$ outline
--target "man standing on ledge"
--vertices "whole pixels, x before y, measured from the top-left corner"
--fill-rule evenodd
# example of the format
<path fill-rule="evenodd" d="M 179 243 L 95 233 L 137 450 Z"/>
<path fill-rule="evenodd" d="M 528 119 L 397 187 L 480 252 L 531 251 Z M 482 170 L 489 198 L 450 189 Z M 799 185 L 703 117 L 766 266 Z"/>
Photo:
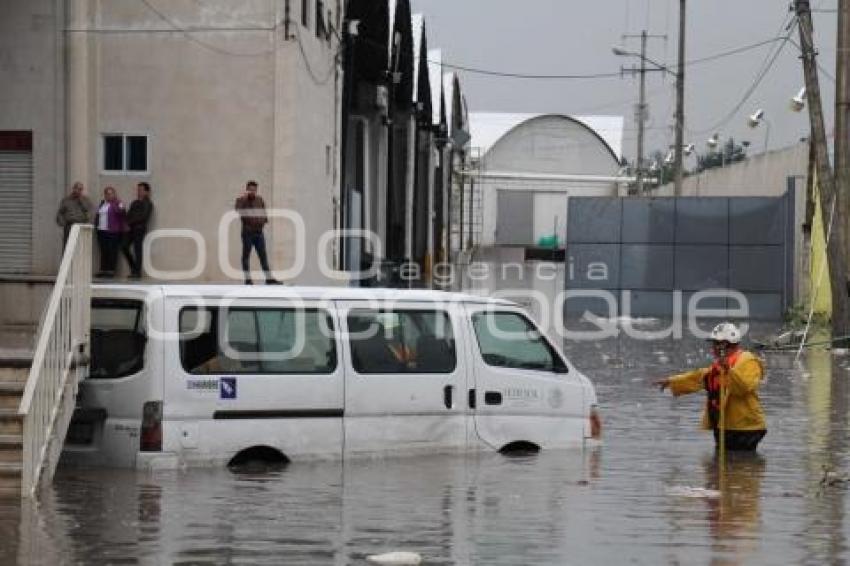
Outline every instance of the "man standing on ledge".
<path fill-rule="evenodd" d="M 256 249 L 266 280 L 266 284 L 280 284 L 271 274 L 268 262 L 266 246 L 263 230 L 265 225 L 268 221 L 263 200 L 257 193 L 258 187 L 257 183 L 252 180 L 247 182 L 245 192 L 236 199 L 235 210 L 239 213 L 241 220 L 241 230 L 242 250 L 241 261 L 246 285 L 253 284 L 250 269 L 250 256 L 252 248 Z"/>
<path fill-rule="evenodd" d="M 137 279 L 141 278 L 143 263 L 143 246 L 148 227 L 153 211 L 153 204 L 150 197 L 151 193 L 150 183 L 140 181 L 137 185 L 137 198 L 131 203 L 127 215 L 127 222 L 129 230 L 126 234 L 122 249 L 131 269 L 130 278 Z"/>
<path fill-rule="evenodd" d="M 764 370 L 761 359 L 740 347 L 741 333 L 737 326 L 729 322 L 718 324 L 711 333 L 710 340 L 715 360 L 710 367 L 698 369 L 656 381 L 656 385 L 662 390 L 669 388 L 674 397 L 706 390 L 707 399 L 702 418 L 702 428 L 713 431 L 716 444 L 719 444 L 721 406 L 723 406 L 726 449 L 732 451 L 754 451 L 766 433 L 766 423 L 758 395 L 758 389 L 763 378 Z M 721 400 L 721 385 L 725 396 Z"/>
<path fill-rule="evenodd" d="M 67 242 L 71 229 L 74 224 L 87 224 L 92 221 L 93 207 L 92 203 L 84 194 L 84 185 L 80 182 L 75 182 L 72 187 L 69 195 L 63 198 L 56 216 L 56 221 L 59 226 L 63 228 L 63 252 Z"/>

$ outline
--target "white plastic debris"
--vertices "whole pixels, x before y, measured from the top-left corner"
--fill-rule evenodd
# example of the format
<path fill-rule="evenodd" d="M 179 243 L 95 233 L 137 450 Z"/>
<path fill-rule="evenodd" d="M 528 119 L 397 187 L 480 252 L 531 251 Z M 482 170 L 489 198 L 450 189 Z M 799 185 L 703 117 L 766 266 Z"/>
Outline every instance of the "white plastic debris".
<path fill-rule="evenodd" d="M 368 562 L 377 564 L 399 566 L 416 565 L 421 564 L 422 558 L 420 554 L 412 552 L 400 551 L 396 551 L 377 555 L 370 555 L 366 558 Z"/>
<path fill-rule="evenodd" d="M 684 486 L 673 486 L 667 489 L 668 495 L 679 497 L 705 499 L 714 499 L 719 498 L 721 494 L 720 491 L 698 487 Z"/>

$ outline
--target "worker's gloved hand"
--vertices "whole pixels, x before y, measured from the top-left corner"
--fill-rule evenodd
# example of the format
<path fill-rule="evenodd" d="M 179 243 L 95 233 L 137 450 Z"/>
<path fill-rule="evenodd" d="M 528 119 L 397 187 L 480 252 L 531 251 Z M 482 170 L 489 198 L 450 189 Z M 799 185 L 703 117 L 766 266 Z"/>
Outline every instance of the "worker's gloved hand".
<path fill-rule="evenodd" d="M 669 381 L 668 377 L 663 379 L 657 380 L 654 383 L 655 386 L 659 388 L 659 390 L 663 392 L 665 389 L 669 387 Z"/>

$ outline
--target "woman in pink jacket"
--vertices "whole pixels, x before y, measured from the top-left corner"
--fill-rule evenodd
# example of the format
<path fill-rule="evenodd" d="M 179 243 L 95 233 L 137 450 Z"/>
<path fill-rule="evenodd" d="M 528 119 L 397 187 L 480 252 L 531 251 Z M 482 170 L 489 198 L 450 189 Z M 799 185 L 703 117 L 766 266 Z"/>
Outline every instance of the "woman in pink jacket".
<path fill-rule="evenodd" d="M 125 206 L 118 198 L 114 188 L 109 186 L 104 189 L 104 197 L 98 207 L 94 222 L 97 233 L 98 242 L 100 250 L 100 269 L 96 277 L 114 277 L 118 255 L 123 236 L 127 230 Z"/>

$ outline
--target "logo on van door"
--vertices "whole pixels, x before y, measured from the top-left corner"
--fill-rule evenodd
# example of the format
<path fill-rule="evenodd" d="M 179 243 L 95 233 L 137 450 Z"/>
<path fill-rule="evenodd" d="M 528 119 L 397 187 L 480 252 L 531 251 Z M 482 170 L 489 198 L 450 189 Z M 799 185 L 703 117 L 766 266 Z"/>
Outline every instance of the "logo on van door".
<path fill-rule="evenodd" d="M 219 383 L 220 400 L 237 399 L 237 382 L 235 377 L 221 377 Z"/>

